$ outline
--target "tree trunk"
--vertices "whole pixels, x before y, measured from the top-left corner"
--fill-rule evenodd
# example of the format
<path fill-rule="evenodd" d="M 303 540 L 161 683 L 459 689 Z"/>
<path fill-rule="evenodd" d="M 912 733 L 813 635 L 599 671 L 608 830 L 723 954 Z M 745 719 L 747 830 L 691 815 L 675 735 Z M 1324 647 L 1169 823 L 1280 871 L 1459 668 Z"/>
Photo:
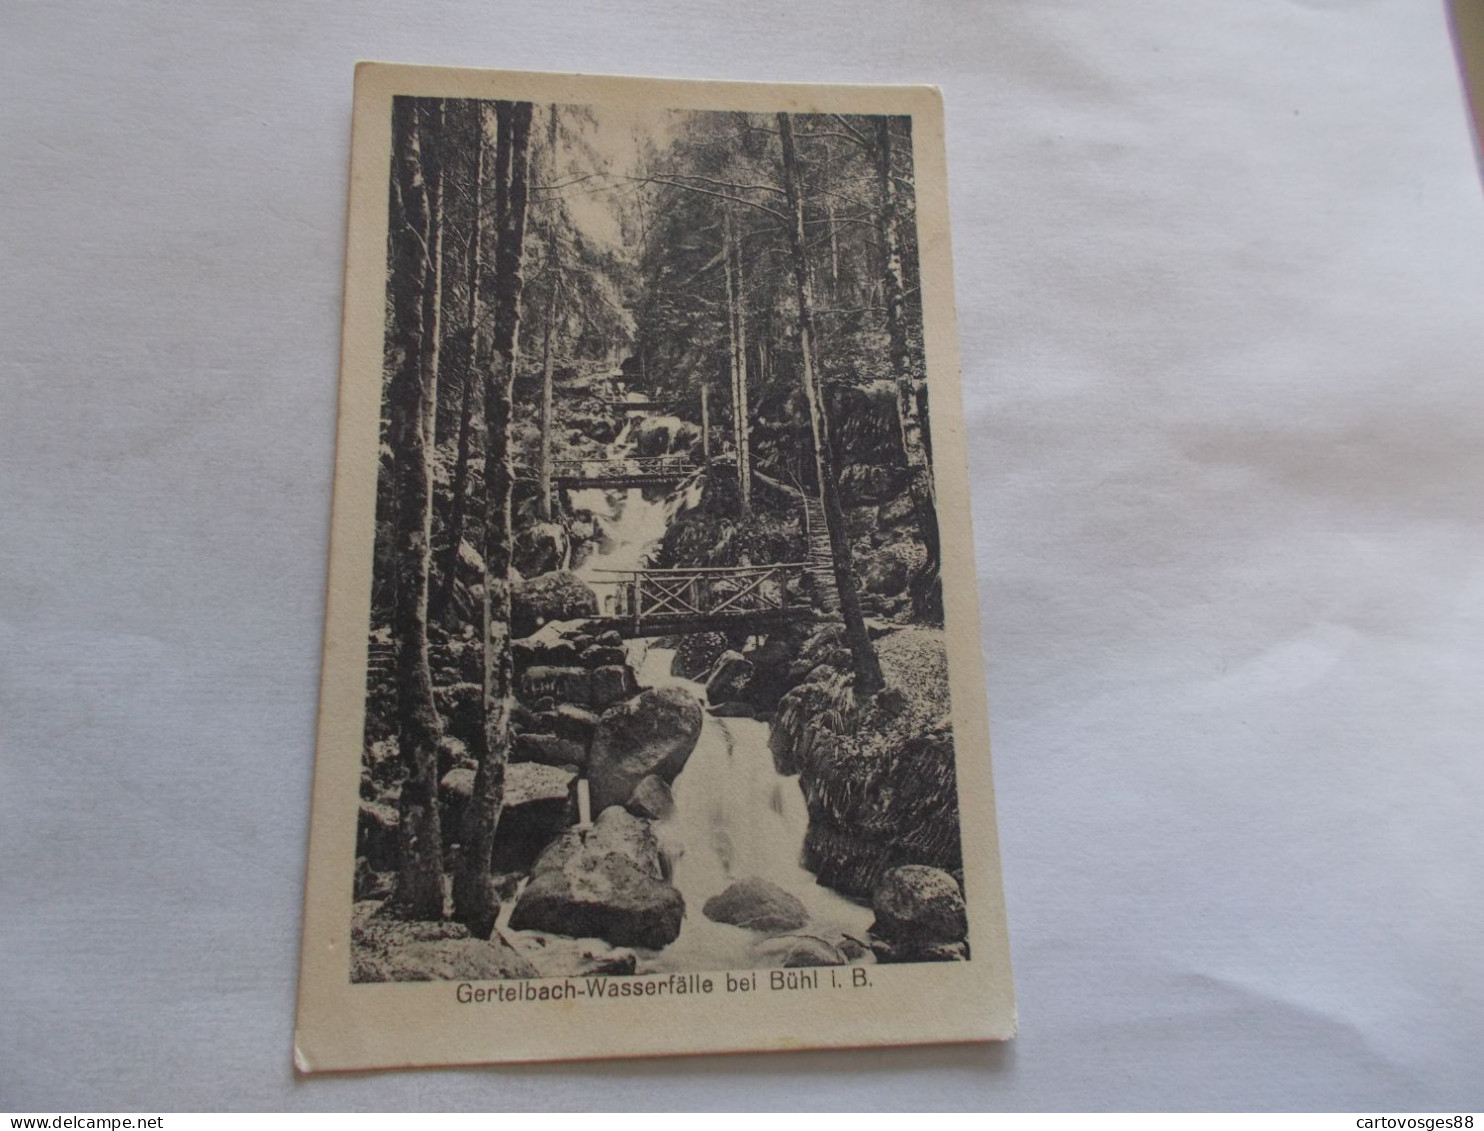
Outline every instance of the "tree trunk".
<path fill-rule="evenodd" d="M 488 356 L 481 358 L 478 351 L 481 339 L 477 329 L 484 312 L 481 295 L 482 275 L 481 203 L 485 166 L 484 108 L 475 101 L 473 110 L 475 125 L 475 153 L 472 182 L 472 204 L 466 282 L 467 291 L 465 321 L 467 338 L 461 396 L 461 404 L 449 526 L 447 560 L 439 590 L 434 596 L 430 614 L 431 619 L 452 627 L 454 597 L 460 569 L 460 549 L 463 541 L 468 502 L 471 444 L 475 428 L 475 408 L 479 398 L 481 373 L 488 364 Z"/>
<path fill-rule="evenodd" d="M 527 191 L 527 162 L 532 104 L 503 102 L 496 104 L 495 212 L 496 246 L 493 286 L 492 364 L 485 371 L 486 458 L 485 465 L 486 502 L 484 552 L 486 571 L 482 620 L 485 661 L 483 697 L 484 724 L 473 793 L 466 810 L 454 880 L 455 914 L 477 937 L 490 937 L 500 905 L 489 872 L 502 801 L 510 741 L 510 715 L 513 672 L 510 641 L 511 491 L 513 480 L 510 440 L 512 390 L 517 362 L 523 281 L 522 267 Z"/>
<path fill-rule="evenodd" d="M 434 704 L 428 657 L 427 613 L 432 495 L 429 442 L 436 401 L 437 324 L 435 247 L 441 218 L 436 214 L 438 172 L 431 145 L 424 153 L 419 134 L 417 101 L 401 96 L 393 102 L 394 166 L 390 296 L 392 307 L 390 370 L 386 392 L 390 443 L 394 454 L 396 599 L 392 626 L 397 680 L 398 749 L 406 772 L 400 799 L 399 830 L 402 859 L 394 890 L 386 904 L 387 912 L 406 919 L 442 919 L 443 905 L 436 751 L 442 728 Z"/>
<path fill-rule="evenodd" d="M 542 522 L 551 523 L 553 515 L 552 480 L 553 386 L 554 365 L 552 325 L 556 315 L 557 282 L 554 274 L 550 280 L 543 327 L 542 396 L 541 407 L 538 512 Z M 549 260 L 549 268 L 555 265 Z"/>
<path fill-rule="evenodd" d="M 913 580 L 911 588 L 914 611 L 920 617 L 941 623 L 943 612 L 940 578 L 941 568 L 941 544 L 936 511 L 935 488 L 922 408 L 925 379 L 912 369 L 904 312 L 903 260 L 894 184 L 892 180 L 891 118 L 883 116 L 877 118 L 876 158 L 879 213 L 883 248 L 882 283 L 892 366 L 897 385 L 897 405 L 902 444 L 909 476 L 908 483 L 917 523 L 926 552 L 925 561 Z"/>
<path fill-rule="evenodd" d="M 700 390 L 701 414 L 701 425 L 703 460 L 703 465 L 709 469 L 711 455 L 710 434 L 709 391 L 709 383 L 702 383 Z"/>
<path fill-rule="evenodd" d="M 852 654 L 857 693 L 870 695 L 885 685 L 880 666 L 867 632 L 862 613 L 842 506 L 840 500 L 829 423 L 814 369 L 813 301 L 806 254 L 805 215 L 790 115 L 779 112 L 778 117 L 786 195 L 791 213 L 789 235 L 799 314 L 799 328 L 803 390 L 809 405 L 818 484 L 829 537 L 846 640 Z"/>
<path fill-rule="evenodd" d="M 552 482 L 553 382 L 553 323 L 556 315 L 558 284 L 556 237 L 554 220 L 548 218 L 546 237 L 548 292 L 543 330 L 543 375 L 540 444 L 540 475 L 538 501 L 538 510 L 542 522 L 551 522 L 553 514 Z M 555 182 L 555 158 L 558 125 L 557 106 L 547 106 L 547 127 L 546 165 L 549 181 Z"/>
<path fill-rule="evenodd" d="M 723 260 L 728 321 L 729 358 L 732 404 L 732 439 L 738 482 L 739 514 L 744 520 L 750 512 L 750 474 L 748 458 L 748 439 L 745 329 L 741 306 L 740 255 L 738 251 L 733 217 L 729 209 L 724 213 L 723 232 Z"/>
<path fill-rule="evenodd" d="M 740 514 L 744 520 L 749 517 L 751 509 L 751 487 L 750 426 L 747 369 L 746 297 L 740 236 L 733 225 L 732 248 L 736 266 L 736 294 L 735 319 L 736 323 L 737 421 L 737 461 L 740 495 Z"/>

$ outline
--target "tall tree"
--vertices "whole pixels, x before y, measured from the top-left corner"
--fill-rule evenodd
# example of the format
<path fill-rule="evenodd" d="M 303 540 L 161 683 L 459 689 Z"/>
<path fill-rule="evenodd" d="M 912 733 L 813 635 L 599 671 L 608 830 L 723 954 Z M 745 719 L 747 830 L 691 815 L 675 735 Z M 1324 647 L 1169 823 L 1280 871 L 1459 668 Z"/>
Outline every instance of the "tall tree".
<path fill-rule="evenodd" d="M 732 398 L 732 437 L 737 470 L 739 509 L 740 516 L 745 520 L 751 511 L 751 470 L 749 448 L 749 426 L 746 370 L 747 360 L 745 309 L 742 278 L 742 263 L 735 219 L 729 206 L 723 214 L 723 254 L 729 346 L 729 364 Z"/>
<path fill-rule="evenodd" d="M 476 332 L 484 316 L 481 286 L 483 255 L 481 208 L 485 170 L 485 103 L 470 100 L 461 104 L 472 118 L 470 186 L 471 207 L 466 258 L 463 367 L 460 372 L 460 410 L 448 529 L 448 548 L 440 585 L 430 600 L 430 619 L 447 624 L 452 614 L 468 508 L 472 451 L 482 403 L 481 375 L 488 363 L 488 356 L 479 356 L 480 343 L 489 343 Z"/>
<path fill-rule="evenodd" d="M 496 251 L 492 284 L 491 364 L 484 372 L 486 436 L 485 477 L 486 498 L 484 556 L 486 570 L 482 619 L 485 654 L 483 698 L 484 724 L 473 793 L 466 810 L 454 881 L 455 915 L 478 937 L 490 937 L 499 906 L 490 871 L 496 829 L 504 796 L 504 782 L 510 742 L 510 714 L 513 674 L 510 631 L 510 589 L 513 469 L 510 430 L 513 387 L 519 350 L 528 177 L 528 158 L 532 105 L 527 102 L 497 102 L 494 175 Z"/>
<path fill-rule="evenodd" d="M 914 609 L 919 615 L 940 621 L 943 614 L 940 579 L 941 547 L 936 508 L 935 488 L 922 407 L 926 394 L 924 377 L 912 364 L 904 308 L 903 253 L 893 170 L 891 117 L 876 117 L 876 173 L 879 220 L 883 251 L 882 285 L 892 367 L 897 386 L 897 406 L 903 449 L 908 467 L 910 492 L 919 530 L 926 552 L 926 560 L 911 584 Z"/>
<path fill-rule="evenodd" d="M 419 118 L 425 114 L 417 100 L 400 96 L 393 101 L 393 197 L 389 249 L 391 257 L 388 403 L 390 444 L 394 453 L 396 597 L 392 627 L 397 683 L 398 750 L 405 772 L 400 798 L 399 829 L 402 860 L 395 887 L 386 904 L 386 913 L 409 919 L 441 919 L 444 911 L 441 872 L 442 843 L 437 796 L 437 747 L 442 728 L 434 703 L 428 656 L 427 616 L 432 498 L 430 462 L 438 355 L 439 244 L 441 229 L 441 187 L 434 145 L 423 146 Z"/>
<path fill-rule="evenodd" d="M 554 216 L 547 219 L 545 237 L 545 267 L 548 273 L 546 306 L 543 323 L 542 394 L 541 408 L 538 511 L 542 521 L 550 522 L 553 516 L 552 457 L 554 356 L 553 339 L 559 288 L 556 224 Z M 546 175 L 549 181 L 555 182 L 558 123 L 558 108 L 553 105 L 547 107 Z"/>
<path fill-rule="evenodd" d="M 879 690 L 884 684 L 881 668 L 865 626 L 838 485 L 838 474 L 832 448 L 829 422 L 815 373 L 813 300 L 807 255 L 806 223 L 799 165 L 790 115 L 781 111 L 777 116 L 781 146 L 785 190 L 790 214 L 789 240 L 798 309 L 802 385 L 809 408 L 819 490 L 829 538 L 847 645 L 851 651 L 857 691 L 866 695 Z"/>

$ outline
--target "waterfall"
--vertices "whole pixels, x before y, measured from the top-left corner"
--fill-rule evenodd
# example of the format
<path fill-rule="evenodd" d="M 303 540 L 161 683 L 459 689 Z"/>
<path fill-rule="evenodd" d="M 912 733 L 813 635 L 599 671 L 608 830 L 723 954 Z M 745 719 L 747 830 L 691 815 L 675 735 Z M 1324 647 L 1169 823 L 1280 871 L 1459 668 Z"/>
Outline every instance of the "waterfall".
<path fill-rule="evenodd" d="M 801 900 L 811 917 L 805 932 L 825 936 L 844 934 L 864 939 L 873 912 L 818 884 L 800 862 L 809 815 L 797 776 L 778 775 L 768 745 L 768 724 L 752 719 L 714 717 L 706 712 L 697 746 L 673 786 L 675 811 L 654 829 L 672 869 L 672 882 L 685 898 L 686 912 L 679 938 L 665 950 L 646 954 L 644 968 L 654 970 L 749 969 L 763 964 L 754 951 L 763 937 L 756 932 L 706 919 L 702 911 L 705 902 L 739 879 L 756 876 L 770 881 Z M 680 506 L 695 504 L 699 485 L 693 484 L 679 495 L 657 501 L 645 500 L 642 489 L 574 491 L 574 503 L 597 514 L 610 538 L 577 572 L 605 600 L 602 570 L 641 568 Z M 634 640 L 628 646 L 642 687 L 681 686 L 706 703 L 705 686 L 671 674 L 673 651 Z M 628 424 L 609 452 L 616 459 L 630 454 Z"/>
<path fill-rule="evenodd" d="M 672 866 L 672 881 L 686 900 L 686 913 L 679 938 L 650 962 L 655 970 L 745 969 L 760 965 L 753 950 L 762 938 L 754 931 L 711 921 L 702 914 L 704 903 L 736 880 L 753 876 L 769 880 L 799 899 L 810 914 L 806 933 L 828 936 L 844 934 L 864 939 L 874 914 L 818 883 L 800 862 L 809 817 L 797 777 L 777 774 L 768 745 L 768 724 L 754 719 L 714 717 L 707 713 L 696 749 L 673 785 L 675 811 L 654 829 Z M 638 680 L 645 686 L 682 686 L 705 701 L 704 686 L 671 674 L 672 649 L 650 648 Z"/>

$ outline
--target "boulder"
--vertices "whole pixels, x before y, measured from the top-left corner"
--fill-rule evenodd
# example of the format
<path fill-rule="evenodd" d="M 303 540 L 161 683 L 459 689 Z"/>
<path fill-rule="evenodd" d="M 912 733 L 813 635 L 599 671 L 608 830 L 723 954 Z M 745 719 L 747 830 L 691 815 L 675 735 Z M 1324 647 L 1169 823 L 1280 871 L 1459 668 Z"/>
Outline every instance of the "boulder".
<path fill-rule="evenodd" d="M 596 615 L 599 607 L 596 595 L 592 589 L 570 572 L 554 571 L 511 584 L 511 632 L 516 637 L 528 637 L 549 622 L 583 618 Z"/>
<path fill-rule="evenodd" d="M 653 820 L 662 820 L 674 810 L 674 799 L 669 787 L 663 780 L 654 775 L 648 775 L 640 781 L 624 806 L 626 810 L 637 817 Z"/>
<path fill-rule="evenodd" d="M 372 871 L 396 871 L 402 863 L 398 829 L 399 817 L 397 809 L 391 805 L 379 802 L 361 800 L 359 809 L 357 832 L 357 855 L 365 857 Z"/>
<path fill-rule="evenodd" d="M 616 630 L 607 630 L 597 635 L 594 641 L 595 646 L 610 647 L 622 647 L 624 642 L 620 633 Z"/>
<path fill-rule="evenodd" d="M 794 968 L 848 965 L 847 957 L 840 949 L 823 939 L 808 935 L 787 935 L 767 940 L 758 946 L 757 953 L 765 965 L 773 967 Z"/>
<path fill-rule="evenodd" d="M 522 734 L 515 739 L 511 759 L 512 763 L 538 763 L 552 767 L 585 767 L 588 759 L 588 748 L 585 744 L 551 734 Z"/>
<path fill-rule="evenodd" d="M 589 704 L 592 699 L 592 673 L 581 667 L 533 667 L 524 672 L 520 681 L 521 695 L 531 703 L 538 713 L 554 710 L 558 701 L 582 704 Z M 542 700 L 550 700 L 549 706 Z"/>
<path fill-rule="evenodd" d="M 640 689 L 633 669 L 626 664 L 597 667 L 591 671 L 589 702 L 596 708 L 605 708 L 635 695 Z"/>
<path fill-rule="evenodd" d="M 968 961 L 968 944 L 964 941 L 928 943 L 901 943 L 875 938 L 871 945 L 872 952 L 879 964 L 899 964 L 906 963 Z"/>
<path fill-rule="evenodd" d="M 571 829 L 539 855 L 533 866 L 531 878 L 518 900 L 510 918 L 511 929 L 539 931 L 579 938 L 599 938 L 617 946 L 664 947 L 678 937 L 684 913 L 684 900 L 678 891 L 663 879 L 658 848 L 648 823 L 615 806 L 604 811 L 590 830 Z"/>
<path fill-rule="evenodd" d="M 961 891 L 953 876 L 942 870 L 923 865 L 904 865 L 887 871 L 876 888 L 872 902 L 877 919 L 871 928 L 873 936 L 893 943 L 921 946 L 960 942 L 967 934 L 966 909 Z"/>
<path fill-rule="evenodd" d="M 494 872 L 521 872 L 529 869 L 543 850 L 572 826 L 576 819 L 576 774 L 570 770 L 531 762 L 513 763 L 506 767 L 504 799 L 496 831 L 491 867 Z"/>
<path fill-rule="evenodd" d="M 702 713 L 700 702 L 689 692 L 676 686 L 646 690 L 604 713 L 594 739 L 588 768 L 593 808 L 600 812 L 610 805 L 622 805 L 643 778 L 653 773 L 667 783 L 673 782 L 694 749 L 701 733 Z"/>
<path fill-rule="evenodd" d="M 567 531 L 560 523 L 536 523 L 526 526 L 517 533 L 512 545 L 512 563 L 514 568 L 524 576 L 531 577 L 562 569 L 566 564 L 570 551 Z"/>
<path fill-rule="evenodd" d="M 582 663 L 588 667 L 597 667 L 628 664 L 628 653 L 623 647 L 607 646 L 593 646 L 582 653 Z"/>
<path fill-rule="evenodd" d="M 396 872 L 373 872 L 365 856 L 359 856 L 356 861 L 353 897 L 356 901 L 369 900 L 384 901 L 392 892 L 395 886 Z"/>
<path fill-rule="evenodd" d="M 554 713 L 554 730 L 558 737 L 581 743 L 586 748 L 591 742 L 600 721 L 600 716 L 596 713 L 574 704 L 560 704 Z"/>
<path fill-rule="evenodd" d="M 664 868 L 659 845 L 649 822 L 630 813 L 621 807 L 611 806 L 601 811 L 591 827 L 570 829 L 549 847 L 532 866 L 532 875 L 544 870 L 559 869 L 575 854 L 585 851 L 619 854 L 634 862 L 645 874 L 657 879 L 664 878 Z"/>
<path fill-rule="evenodd" d="M 463 825 L 463 818 L 472 794 L 477 771 L 471 768 L 460 767 L 451 770 L 442 777 L 439 783 L 438 794 L 440 805 L 440 824 L 444 846 L 445 863 L 453 863 L 453 847 L 459 842 Z"/>
<path fill-rule="evenodd" d="M 703 915 L 712 920 L 770 934 L 795 931 L 804 926 L 808 918 L 807 911 L 801 901 L 778 885 L 759 877 L 747 877 L 733 883 L 721 893 L 707 900 L 703 908 Z"/>
<path fill-rule="evenodd" d="M 685 634 L 676 642 L 672 666 L 673 673 L 688 679 L 698 680 L 704 678 L 714 665 L 718 657 L 728 649 L 727 638 L 718 632 Z"/>
<path fill-rule="evenodd" d="M 472 761 L 466 743 L 462 740 L 446 735 L 439 741 L 437 749 L 437 764 L 440 777 L 451 770 Z"/>
<path fill-rule="evenodd" d="M 758 646 L 744 650 L 741 656 L 753 666 L 752 676 L 747 685 L 745 699 L 760 711 L 776 710 L 779 700 L 790 688 L 789 671 L 798 654 L 801 641 L 797 630 L 782 630 L 771 634 Z"/>
<path fill-rule="evenodd" d="M 879 527 L 885 529 L 902 525 L 915 519 L 915 508 L 910 494 L 903 493 L 882 503 L 877 509 L 877 522 Z"/>
<path fill-rule="evenodd" d="M 476 742 L 481 734 L 483 723 L 483 689 L 481 684 L 468 681 L 434 687 L 434 701 L 446 733 L 464 742 Z"/>
<path fill-rule="evenodd" d="M 718 657 L 707 678 L 706 689 L 708 700 L 713 703 L 742 700 L 746 697 L 747 689 L 753 675 L 753 665 L 738 652 L 729 650 Z"/>
<path fill-rule="evenodd" d="M 577 650 L 570 641 L 550 632 L 552 625 L 547 625 L 542 631 L 530 636 L 512 641 L 512 660 L 518 673 L 537 666 L 552 667 L 576 666 L 579 662 Z"/>

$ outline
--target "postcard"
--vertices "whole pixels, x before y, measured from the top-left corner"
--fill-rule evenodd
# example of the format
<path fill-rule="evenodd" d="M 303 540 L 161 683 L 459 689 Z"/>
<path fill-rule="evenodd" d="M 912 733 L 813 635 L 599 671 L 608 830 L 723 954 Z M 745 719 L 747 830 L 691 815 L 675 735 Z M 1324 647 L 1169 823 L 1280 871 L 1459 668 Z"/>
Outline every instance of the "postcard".
<path fill-rule="evenodd" d="M 357 69 L 333 524 L 295 1055 L 301 1071 L 1008 1039 L 1016 1026 L 995 820 L 952 288 L 942 104 L 935 88 L 670 81 L 363 64 Z"/>

